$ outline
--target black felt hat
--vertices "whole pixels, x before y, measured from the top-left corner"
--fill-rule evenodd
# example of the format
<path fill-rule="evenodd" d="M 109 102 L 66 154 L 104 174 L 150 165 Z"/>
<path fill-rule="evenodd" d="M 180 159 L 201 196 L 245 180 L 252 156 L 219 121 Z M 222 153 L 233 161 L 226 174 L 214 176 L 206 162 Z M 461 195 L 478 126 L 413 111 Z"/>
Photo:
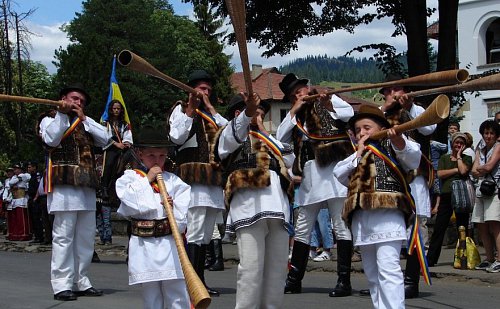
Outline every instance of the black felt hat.
<path fill-rule="evenodd" d="M 391 82 L 403 79 L 404 78 L 401 74 L 397 73 L 390 73 L 388 74 L 387 74 L 385 79 L 384 82 Z M 379 89 L 379 93 L 382 94 L 383 94 L 384 90 L 385 89 L 390 87 L 383 87 Z"/>
<path fill-rule="evenodd" d="M 264 112 L 266 115 L 269 111 L 271 107 L 270 102 L 266 100 L 261 100 L 261 101 L 257 108 L 259 108 L 264 111 Z"/>
<path fill-rule="evenodd" d="M 167 132 L 162 128 L 151 126 L 143 126 L 135 136 L 134 147 L 141 148 L 164 148 L 173 147 L 174 145 L 169 141 Z"/>
<path fill-rule="evenodd" d="M 62 89 L 61 90 L 59 94 L 61 98 L 69 93 L 73 91 L 76 91 L 81 93 L 85 96 L 86 100 L 85 106 L 86 104 L 86 106 L 90 104 L 91 99 L 89 95 L 85 89 L 82 83 L 73 83 L 75 84 L 70 84 L 66 86 Z"/>
<path fill-rule="evenodd" d="M 242 110 L 245 108 L 246 104 L 242 95 L 240 94 L 236 94 L 236 95 L 232 97 L 228 105 L 228 107 L 225 114 L 225 118 L 230 119 L 234 118 L 234 112 L 237 110 Z"/>
<path fill-rule="evenodd" d="M 213 83 L 213 79 L 211 75 L 209 74 L 204 70 L 195 70 L 191 72 L 188 77 L 188 82 L 187 84 L 191 87 L 195 87 L 196 84 L 200 81 L 206 81 L 211 83 L 212 85 Z"/>
<path fill-rule="evenodd" d="M 367 118 L 371 119 L 379 123 L 382 127 L 389 128 L 391 127 L 390 123 L 389 123 L 381 109 L 376 106 L 370 105 L 365 105 L 365 104 L 360 106 L 358 113 L 349 119 L 349 126 L 354 132 L 354 124 L 359 120 Z"/>
<path fill-rule="evenodd" d="M 279 84 L 280 90 L 284 93 L 283 102 L 288 102 L 289 100 L 288 98 L 294 88 L 295 87 L 300 84 L 306 85 L 310 84 L 308 79 L 299 79 L 295 74 L 291 73 L 288 73 Z"/>

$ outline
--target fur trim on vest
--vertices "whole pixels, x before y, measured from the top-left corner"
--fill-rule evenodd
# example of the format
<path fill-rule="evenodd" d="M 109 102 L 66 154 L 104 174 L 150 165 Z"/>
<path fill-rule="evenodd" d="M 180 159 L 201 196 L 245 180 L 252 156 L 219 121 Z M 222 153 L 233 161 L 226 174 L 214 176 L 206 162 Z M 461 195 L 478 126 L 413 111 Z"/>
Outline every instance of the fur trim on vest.
<path fill-rule="evenodd" d="M 187 148 L 179 151 L 176 156 L 176 162 L 178 165 L 178 173 L 180 178 L 189 185 L 196 184 L 222 186 L 222 176 L 220 166 L 214 159 L 214 145 L 217 134 L 221 129 L 214 126 L 205 120 L 200 115 L 195 114 L 192 127 L 189 135 L 188 140 L 196 134 L 197 148 Z M 172 107 L 172 111 L 179 104 L 185 106 L 185 102 L 179 101 Z"/>
<path fill-rule="evenodd" d="M 328 136 L 340 134 L 346 132 L 345 128 L 346 124 L 342 121 L 333 119 L 327 110 L 318 100 L 311 104 L 307 104 L 304 109 L 299 112 L 296 116 L 306 127 L 309 134 L 319 136 Z M 354 152 L 353 146 L 349 140 L 331 141 L 324 141 L 310 140 L 314 151 L 314 157 L 310 156 L 309 160 L 315 159 L 319 166 L 323 167 L 337 161 L 343 160 Z M 297 148 L 296 153 L 296 160 L 300 161 L 294 164 L 294 175 L 297 170 L 301 176 L 305 160 L 302 155 L 302 139 L 298 133 L 294 133 L 294 147 Z"/>
<path fill-rule="evenodd" d="M 355 171 L 351 174 L 348 189 L 348 196 L 345 202 L 342 215 L 343 219 L 350 223 L 355 210 L 360 209 L 366 210 L 381 209 L 400 209 L 405 215 L 407 219 L 412 213 L 411 206 L 405 195 L 403 186 L 390 168 L 386 165 L 384 161 L 377 157 L 371 151 L 365 151 L 363 154 Z"/>
<path fill-rule="evenodd" d="M 54 186 L 61 185 L 84 186 L 86 187 L 97 188 L 99 183 L 99 178 L 97 174 L 95 163 L 94 146 L 94 141 L 91 135 L 85 131 L 83 124 L 81 122 L 68 137 L 62 141 L 59 147 L 54 148 L 50 148 L 51 158 L 53 163 L 52 174 L 52 183 Z"/>
<path fill-rule="evenodd" d="M 249 135 L 248 139 L 245 143 L 251 142 L 252 152 L 256 154 L 256 166 L 252 168 L 238 169 L 230 173 L 228 176 L 224 190 L 225 196 L 225 205 L 228 210 L 233 195 L 238 189 L 251 188 L 263 188 L 268 186 L 271 184 L 270 177 L 270 172 L 269 168 L 271 163 L 271 157 L 278 162 L 279 167 L 279 171 L 276 171 L 279 177 L 281 187 L 287 194 L 291 202 L 293 198 L 293 186 L 287 172 L 287 169 L 281 157 L 276 156 L 272 151 L 268 149 L 267 145 L 259 139 Z M 236 156 L 230 156 L 225 164 L 225 166 L 229 167 Z M 242 145 L 235 153 L 239 152 L 243 147 Z"/>

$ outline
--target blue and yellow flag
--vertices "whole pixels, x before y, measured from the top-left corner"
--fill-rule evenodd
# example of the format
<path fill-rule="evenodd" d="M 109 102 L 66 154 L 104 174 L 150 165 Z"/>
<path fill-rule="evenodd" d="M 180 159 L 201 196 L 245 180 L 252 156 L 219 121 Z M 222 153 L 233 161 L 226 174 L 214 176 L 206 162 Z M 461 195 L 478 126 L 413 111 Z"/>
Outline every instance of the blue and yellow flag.
<path fill-rule="evenodd" d="M 109 93 L 106 106 L 103 114 L 100 119 L 101 123 L 108 121 L 109 117 L 108 113 L 110 102 L 113 100 L 118 100 L 121 104 L 124 110 L 124 120 L 130 127 L 130 121 L 126 107 L 117 81 L 115 72 L 116 64 L 116 55 L 114 55 L 111 75 L 110 80 L 110 86 Z"/>

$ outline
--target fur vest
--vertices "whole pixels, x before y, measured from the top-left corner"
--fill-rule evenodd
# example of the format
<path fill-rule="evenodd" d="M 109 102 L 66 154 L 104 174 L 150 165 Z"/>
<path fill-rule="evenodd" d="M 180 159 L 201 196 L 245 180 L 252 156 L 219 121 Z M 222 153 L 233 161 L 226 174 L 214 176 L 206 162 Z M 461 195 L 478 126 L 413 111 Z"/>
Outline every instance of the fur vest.
<path fill-rule="evenodd" d="M 63 139 L 61 143 L 57 148 L 47 147 L 52 161 L 52 183 L 54 186 L 61 185 L 84 186 L 94 188 L 98 188 L 99 179 L 97 173 L 95 164 L 94 141 L 90 133 L 86 132 L 82 123 L 80 123 L 67 138 Z"/>
<path fill-rule="evenodd" d="M 231 155 L 223 161 L 224 171 L 224 185 L 225 204 L 228 209 L 233 195 L 238 189 L 249 188 L 263 188 L 271 185 L 270 174 L 270 170 L 275 171 L 279 177 L 281 187 L 287 194 L 291 202 L 293 198 L 293 186 L 282 158 L 269 149 L 265 142 L 251 135 L 250 134 L 246 141 Z"/>
<path fill-rule="evenodd" d="M 220 166 L 214 159 L 214 154 L 215 138 L 220 128 L 216 128 L 210 123 L 202 118 L 199 114 L 195 114 L 191 130 L 189 134 L 188 140 L 195 138 L 197 143 L 198 147 L 190 147 L 186 148 L 178 147 L 175 161 L 178 167 L 178 174 L 181 179 L 188 184 L 214 185 L 221 186 L 223 182 Z M 184 102 L 179 101 L 172 107 L 172 111 L 179 104 L 184 105 Z"/>
<path fill-rule="evenodd" d="M 306 105 L 296 116 L 299 121 L 307 127 L 308 133 L 312 136 L 330 136 L 342 134 L 346 134 L 346 139 L 337 141 L 321 140 L 317 140 L 309 139 L 308 142 L 303 141 L 303 134 L 296 126 L 292 134 L 294 142 L 294 150 L 296 157 L 292 171 L 296 175 L 302 175 L 302 169 L 307 161 L 315 159 L 319 166 L 326 166 L 333 162 L 343 160 L 354 152 L 353 147 L 346 133 L 346 123 L 340 120 L 333 119 L 326 108 L 318 101 L 315 101 L 314 103 Z"/>
<path fill-rule="evenodd" d="M 367 210 L 388 208 L 391 209 L 400 209 L 405 214 L 406 220 L 412 213 L 411 205 L 405 194 L 405 184 L 401 182 L 395 171 L 392 170 L 385 162 L 370 151 L 366 150 L 362 155 L 357 167 L 350 177 L 348 189 L 348 195 L 345 202 L 343 212 L 343 217 L 346 222 L 351 222 L 353 213 L 357 209 Z M 384 140 L 385 148 L 395 158 L 394 153 L 387 140 Z"/>

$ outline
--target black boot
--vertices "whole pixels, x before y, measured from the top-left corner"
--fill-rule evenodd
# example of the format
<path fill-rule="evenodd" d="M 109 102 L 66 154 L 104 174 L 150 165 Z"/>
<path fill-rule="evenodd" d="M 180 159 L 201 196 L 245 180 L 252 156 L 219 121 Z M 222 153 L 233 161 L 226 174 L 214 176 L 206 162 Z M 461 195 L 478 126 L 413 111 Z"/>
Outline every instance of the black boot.
<path fill-rule="evenodd" d="M 204 268 L 207 269 L 211 267 L 215 262 L 215 257 L 214 246 L 213 244 L 214 240 L 211 240 L 211 241 L 206 251 Z"/>
<path fill-rule="evenodd" d="M 92 258 L 91 263 L 100 263 L 101 261 L 98 255 L 95 250 L 94 250 Z"/>
<path fill-rule="evenodd" d="M 287 293 L 296 294 L 301 293 L 301 282 L 304 276 L 308 260 L 310 245 L 294 240 L 292 255 L 290 264 L 291 264 L 289 272 L 287 276 L 285 288 L 283 293 Z"/>
<path fill-rule="evenodd" d="M 420 267 L 416 253 L 415 251 L 412 255 L 408 255 L 407 260 L 404 278 L 405 295 L 405 299 L 418 298 L 419 294 Z"/>
<path fill-rule="evenodd" d="M 198 260 L 198 266 L 196 270 L 199 277 L 205 286 L 210 296 L 218 296 L 221 294 L 216 290 L 212 289 L 207 286 L 205 282 L 204 272 L 205 270 L 204 266 L 205 262 L 204 259 L 206 254 L 206 250 L 208 245 L 201 245 L 199 254 L 200 256 Z"/>
<path fill-rule="evenodd" d="M 224 263 L 221 239 L 216 239 L 211 241 L 210 245 L 211 249 L 214 253 L 214 263 L 209 267 L 209 271 L 220 271 L 224 270 Z"/>
<path fill-rule="evenodd" d="M 352 293 L 352 289 L 350 281 L 351 263 L 352 252 L 353 246 L 352 241 L 348 240 L 338 240 L 337 245 L 337 264 L 338 280 L 334 290 L 329 293 L 329 297 L 341 297 L 350 296 Z"/>

